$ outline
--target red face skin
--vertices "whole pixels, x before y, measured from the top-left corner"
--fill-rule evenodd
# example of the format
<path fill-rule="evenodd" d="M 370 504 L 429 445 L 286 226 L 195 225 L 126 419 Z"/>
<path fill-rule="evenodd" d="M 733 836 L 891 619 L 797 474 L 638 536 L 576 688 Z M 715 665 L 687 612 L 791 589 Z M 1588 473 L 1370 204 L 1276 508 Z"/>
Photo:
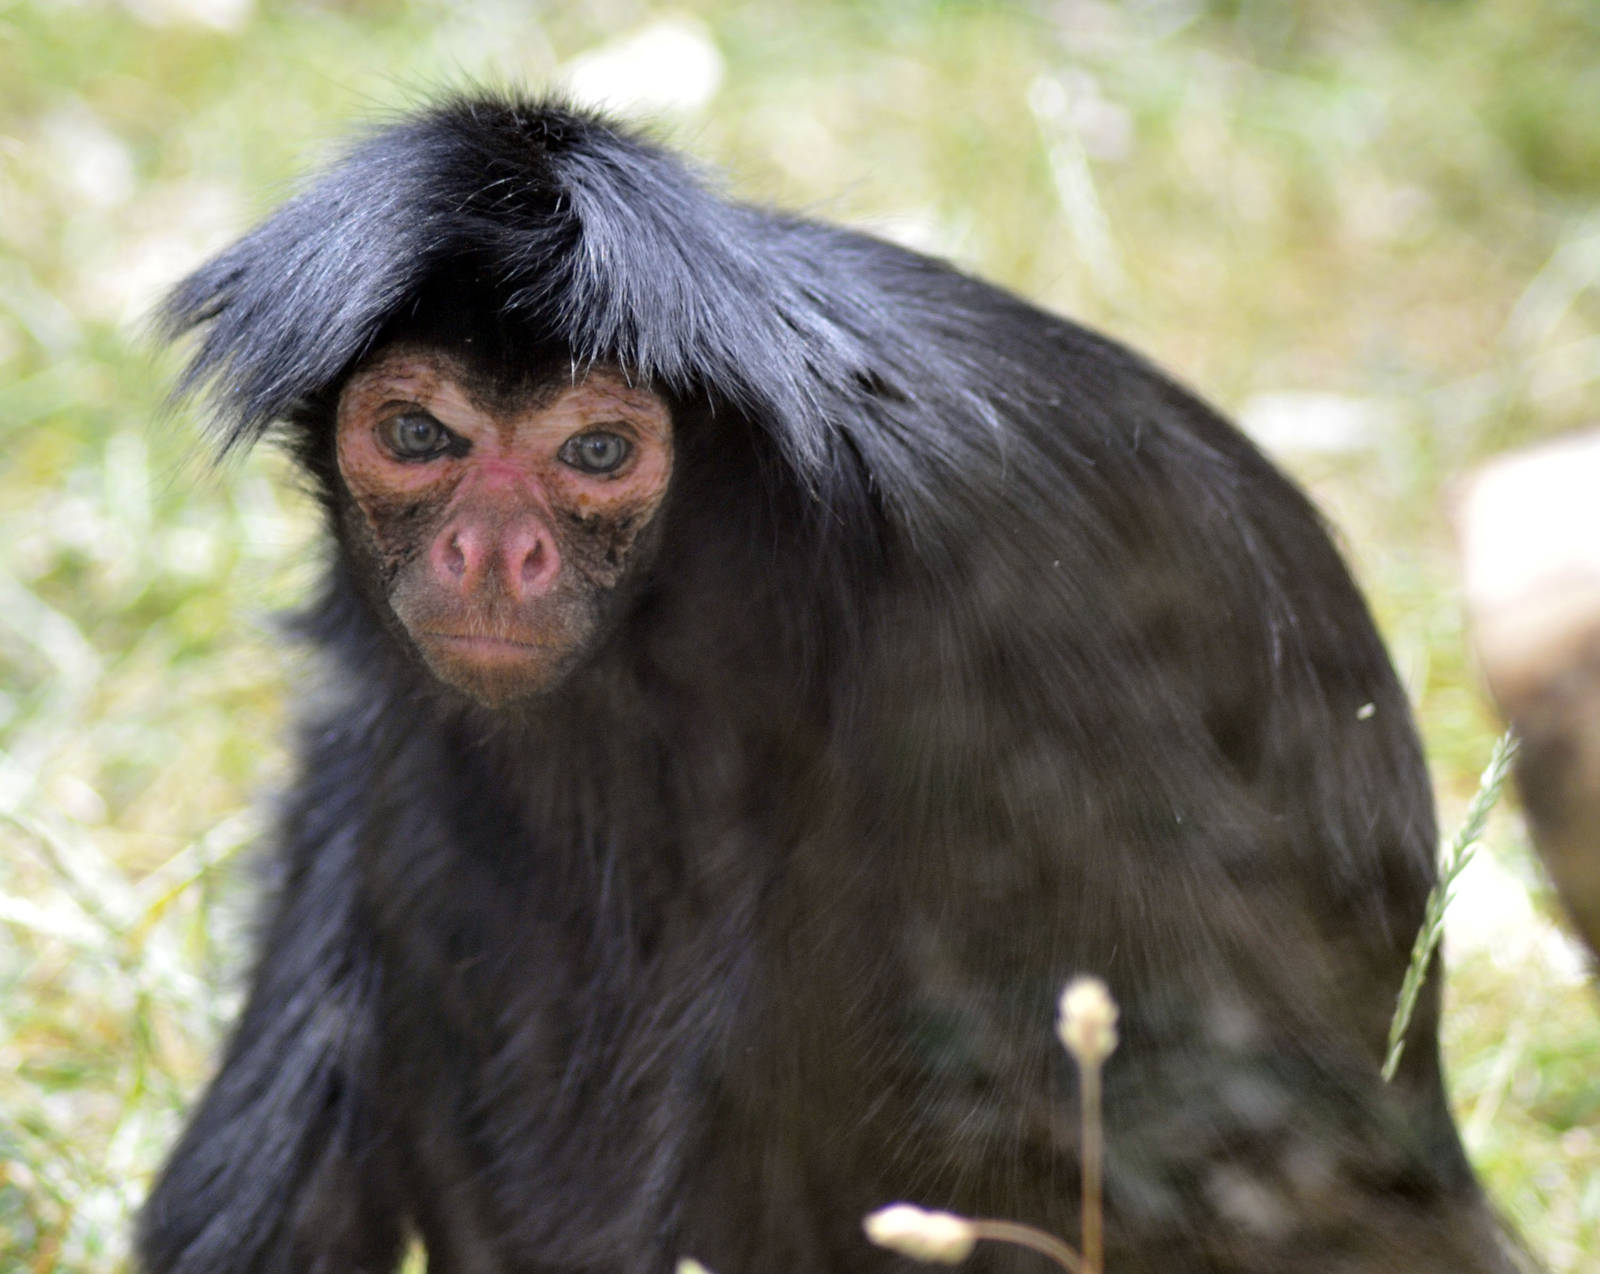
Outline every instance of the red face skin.
<path fill-rule="evenodd" d="M 562 378 L 513 395 L 486 385 L 461 362 L 436 349 L 404 344 L 388 347 L 354 373 L 342 391 L 337 410 L 337 464 L 354 503 L 345 524 L 370 563 L 395 618 L 435 676 L 488 706 L 500 706 L 556 686 L 595 639 L 614 591 L 627 575 L 667 491 L 672 465 L 672 425 L 668 407 L 655 394 L 631 387 L 612 369 L 598 368 L 576 384 Z"/>

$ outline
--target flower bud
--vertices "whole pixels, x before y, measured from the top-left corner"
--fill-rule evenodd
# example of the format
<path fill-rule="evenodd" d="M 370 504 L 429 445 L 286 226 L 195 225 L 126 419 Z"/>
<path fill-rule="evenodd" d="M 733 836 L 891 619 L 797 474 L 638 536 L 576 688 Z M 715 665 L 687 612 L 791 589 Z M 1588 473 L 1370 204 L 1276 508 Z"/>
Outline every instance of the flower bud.
<path fill-rule="evenodd" d="M 969 1220 L 949 1213 L 929 1211 L 907 1204 L 895 1204 L 872 1213 L 864 1219 L 864 1229 L 869 1239 L 875 1244 L 916 1260 L 953 1265 L 962 1261 L 971 1253 L 977 1239 L 976 1229 Z"/>
<path fill-rule="evenodd" d="M 1093 976 L 1078 976 L 1069 983 L 1060 997 L 1057 1034 L 1081 1067 L 1098 1067 L 1116 1048 L 1118 1041 L 1116 1029 L 1118 1010 L 1104 982 Z"/>

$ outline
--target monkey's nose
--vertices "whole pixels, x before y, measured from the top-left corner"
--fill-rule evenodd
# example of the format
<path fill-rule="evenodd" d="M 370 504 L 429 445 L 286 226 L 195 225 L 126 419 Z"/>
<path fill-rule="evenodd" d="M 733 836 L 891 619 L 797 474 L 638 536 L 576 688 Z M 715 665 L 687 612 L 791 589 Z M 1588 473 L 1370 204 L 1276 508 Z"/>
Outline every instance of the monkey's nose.
<path fill-rule="evenodd" d="M 463 597 L 470 597 L 492 581 L 515 600 L 524 601 L 543 595 L 552 588 L 561 570 L 559 553 L 547 529 L 535 522 L 501 529 L 470 521 L 447 526 L 436 538 L 430 551 L 430 562 L 435 578 L 445 590 Z"/>

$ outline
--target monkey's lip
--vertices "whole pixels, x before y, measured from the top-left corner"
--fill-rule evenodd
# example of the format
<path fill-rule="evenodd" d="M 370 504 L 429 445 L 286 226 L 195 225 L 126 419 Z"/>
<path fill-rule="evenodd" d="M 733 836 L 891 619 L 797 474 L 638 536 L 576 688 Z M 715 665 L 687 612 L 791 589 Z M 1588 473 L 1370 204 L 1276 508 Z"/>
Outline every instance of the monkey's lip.
<path fill-rule="evenodd" d="M 511 636 L 476 633 L 453 633 L 438 631 L 428 631 L 423 634 L 430 642 L 438 643 L 457 653 L 470 655 L 479 658 L 524 659 L 541 652 L 542 648 L 538 643 Z"/>

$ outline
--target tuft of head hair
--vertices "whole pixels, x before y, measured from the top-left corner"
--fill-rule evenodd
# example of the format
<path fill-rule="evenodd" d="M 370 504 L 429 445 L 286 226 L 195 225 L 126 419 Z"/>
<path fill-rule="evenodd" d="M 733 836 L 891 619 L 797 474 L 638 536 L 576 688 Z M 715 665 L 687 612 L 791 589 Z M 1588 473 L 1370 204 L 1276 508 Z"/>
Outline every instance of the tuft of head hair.
<path fill-rule="evenodd" d="M 224 451 L 254 442 L 269 426 L 338 384 L 361 357 L 442 288 L 482 295 L 498 320 L 539 344 L 564 348 L 577 366 L 604 360 L 673 394 L 698 395 L 746 414 L 771 433 L 780 453 L 811 490 L 827 493 L 849 464 L 863 464 L 897 490 L 915 487 L 916 454 L 940 443 L 895 427 L 894 402 L 951 407 L 981 429 L 996 419 L 984 369 L 956 327 L 944 321 L 950 287 L 974 286 L 944 266 L 867 237 L 739 204 L 714 194 L 683 161 L 604 119 L 553 100 L 475 94 L 452 98 L 360 138 L 298 196 L 175 288 L 157 316 L 164 336 L 204 329 L 177 393 L 208 392 Z"/>

